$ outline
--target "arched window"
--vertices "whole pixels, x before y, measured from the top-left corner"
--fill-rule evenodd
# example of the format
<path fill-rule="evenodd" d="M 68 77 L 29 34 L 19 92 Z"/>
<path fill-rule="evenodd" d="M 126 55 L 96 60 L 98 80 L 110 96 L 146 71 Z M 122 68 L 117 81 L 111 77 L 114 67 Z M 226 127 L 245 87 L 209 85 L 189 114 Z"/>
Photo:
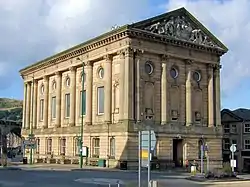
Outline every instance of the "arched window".
<path fill-rule="evenodd" d="M 120 93 L 119 89 L 119 85 L 117 82 L 114 86 L 114 111 L 115 113 L 119 113 L 119 98 L 120 100 L 119 93 L 120 95 L 119 91 Z"/>

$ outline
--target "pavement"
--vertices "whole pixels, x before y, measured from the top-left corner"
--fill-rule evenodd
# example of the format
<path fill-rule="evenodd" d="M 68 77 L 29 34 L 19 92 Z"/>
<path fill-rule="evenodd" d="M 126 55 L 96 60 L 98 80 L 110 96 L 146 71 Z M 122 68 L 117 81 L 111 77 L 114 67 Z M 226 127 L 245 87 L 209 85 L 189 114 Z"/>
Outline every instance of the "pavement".
<path fill-rule="evenodd" d="M 138 175 L 137 171 L 113 169 L 93 167 L 84 167 L 84 169 L 78 169 L 78 165 L 70 165 L 48 164 L 44 164 L 24 165 L 16 163 L 11 166 L 9 166 L 5 169 L 0 169 L 0 187 L 34 187 L 32 186 L 41 187 L 70 187 L 98 187 L 104 186 L 117 187 L 119 182 L 120 187 L 138 187 L 137 180 Z M 250 187 L 249 183 L 244 183 L 240 182 L 240 184 L 235 183 L 233 184 L 219 183 L 221 184 L 213 183 L 214 184 L 204 182 L 202 183 L 186 180 L 186 178 L 191 175 L 177 170 L 171 171 L 152 171 L 151 175 L 151 179 L 159 182 L 159 187 L 166 187 L 170 186 L 179 187 L 185 186 L 186 187 L 198 187 L 202 186 L 209 187 L 234 186 L 241 187 Z M 147 187 L 147 171 L 143 171 L 141 176 L 142 178 L 142 187 Z M 245 175 L 241 177 L 243 177 L 250 180 L 250 175 Z"/>

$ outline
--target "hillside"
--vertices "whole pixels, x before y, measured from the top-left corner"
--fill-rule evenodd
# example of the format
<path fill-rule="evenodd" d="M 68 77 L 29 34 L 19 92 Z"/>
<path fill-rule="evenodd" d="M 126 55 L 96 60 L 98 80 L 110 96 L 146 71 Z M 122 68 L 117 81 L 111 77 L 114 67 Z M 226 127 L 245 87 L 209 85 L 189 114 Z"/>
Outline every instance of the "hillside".
<path fill-rule="evenodd" d="M 23 101 L 19 100 L 4 98 L 0 98 L 0 119 L 15 120 L 21 120 L 22 118 L 22 102 Z"/>

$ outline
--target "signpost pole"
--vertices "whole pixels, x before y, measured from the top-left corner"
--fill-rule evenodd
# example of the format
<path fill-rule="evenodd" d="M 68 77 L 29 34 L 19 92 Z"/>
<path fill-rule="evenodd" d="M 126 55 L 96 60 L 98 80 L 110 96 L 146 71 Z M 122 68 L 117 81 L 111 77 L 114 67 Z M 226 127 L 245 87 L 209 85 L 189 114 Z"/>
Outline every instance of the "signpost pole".
<path fill-rule="evenodd" d="M 81 98 L 82 96 L 81 111 L 81 121 L 80 136 L 80 161 L 79 165 L 80 163 L 80 167 L 82 170 L 83 166 L 83 150 L 82 152 L 83 146 L 83 117 L 84 101 L 84 67 L 85 65 L 83 61 L 82 63 L 82 69 L 83 67 L 82 74 L 82 93 Z"/>
<path fill-rule="evenodd" d="M 148 187 L 150 187 L 151 173 L 151 165 L 150 161 L 151 157 L 151 130 L 149 130 L 148 135 L 149 133 L 148 142 Z"/>
<path fill-rule="evenodd" d="M 142 155 L 141 151 L 142 153 L 142 147 L 141 149 L 142 145 L 141 147 L 142 142 L 141 138 L 142 140 L 141 131 L 139 131 L 138 134 L 138 154 L 139 152 L 138 157 L 138 187 L 141 187 L 141 159 Z"/>
<path fill-rule="evenodd" d="M 233 163 L 231 164 L 232 166 L 231 165 L 232 169 L 232 172 L 234 172 L 234 156 L 234 151 L 232 151 L 232 161 Z"/>
<path fill-rule="evenodd" d="M 32 119 L 30 127 L 30 134 L 29 138 L 32 139 L 30 138 L 34 138 L 33 133 L 33 125 L 34 121 L 33 116 L 33 108 L 34 104 L 33 106 L 34 100 L 34 85 L 35 83 L 34 76 L 33 74 L 32 85 L 32 99 L 31 106 L 32 104 L 31 109 L 31 119 Z M 31 145 L 30 150 L 30 155 L 29 164 L 33 164 L 33 148 Z"/>
<path fill-rule="evenodd" d="M 201 174 L 203 174 L 203 164 L 204 150 L 204 145 L 201 145 L 200 150 L 201 148 Z"/>

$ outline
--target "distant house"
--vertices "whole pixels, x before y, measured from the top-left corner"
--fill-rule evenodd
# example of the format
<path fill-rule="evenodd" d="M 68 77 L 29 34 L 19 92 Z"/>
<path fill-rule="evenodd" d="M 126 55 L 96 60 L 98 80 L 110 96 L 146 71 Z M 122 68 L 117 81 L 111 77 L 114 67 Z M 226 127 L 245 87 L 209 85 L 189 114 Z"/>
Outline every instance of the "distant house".
<path fill-rule="evenodd" d="M 228 109 L 223 109 L 221 112 L 221 123 L 223 127 L 223 143 L 222 147 L 223 159 L 224 162 L 229 162 L 231 158 L 231 154 L 230 147 L 233 143 L 237 145 L 237 150 L 235 153 L 234 159 L 237 161 L 237 168 L 235 168 L 239 171 L 246 171 L 250 172 L 250 109 L 246 109 L 240 108 L 241 109 L 234 110 L 232 111 Z"/>

